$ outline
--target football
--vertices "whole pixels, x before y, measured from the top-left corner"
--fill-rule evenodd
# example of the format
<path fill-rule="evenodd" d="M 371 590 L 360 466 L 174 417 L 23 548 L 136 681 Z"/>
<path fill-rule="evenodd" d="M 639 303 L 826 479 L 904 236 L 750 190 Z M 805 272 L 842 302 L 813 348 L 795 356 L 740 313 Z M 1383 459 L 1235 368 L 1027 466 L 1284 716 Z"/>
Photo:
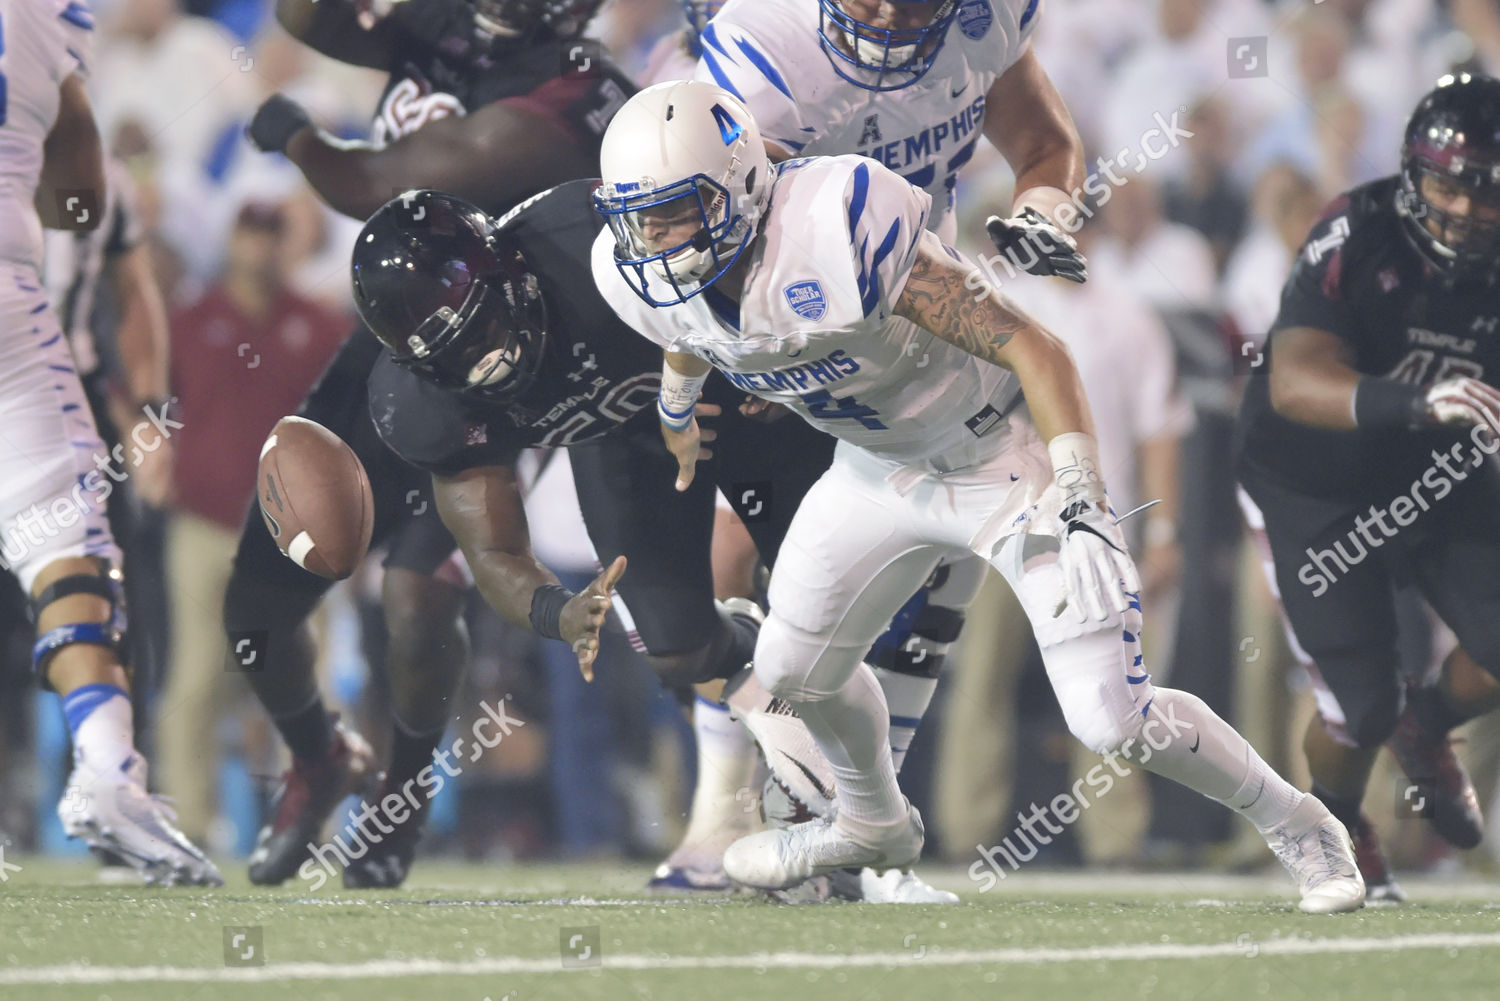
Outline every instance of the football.
<path fill-rule="evenodd" d="M 372 490 L 363 464 L 345 442 L 322 425 L 300 417 L 288 416 L 279 420 L 261 448 L 257 481 L 258 502 L 267 528 L 282 552 L 304 569 L 327 579 L 339 580 L 351 576 L 365 555 L 371 539 L 374 517 Z"/>

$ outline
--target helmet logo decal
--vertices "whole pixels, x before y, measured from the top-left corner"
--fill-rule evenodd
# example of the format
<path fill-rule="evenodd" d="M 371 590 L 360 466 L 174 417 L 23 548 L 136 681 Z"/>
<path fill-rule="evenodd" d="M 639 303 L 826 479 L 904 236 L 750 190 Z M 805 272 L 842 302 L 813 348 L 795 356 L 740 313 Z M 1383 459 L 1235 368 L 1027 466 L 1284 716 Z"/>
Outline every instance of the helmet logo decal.
<path fill-rule="evenodd" d="M 712 106 L 711 112 L 720 129 L 721 138 L 726 146 L 731 145 L 743 135 L 745 128 L 737 121 L 719 103 Z"/>

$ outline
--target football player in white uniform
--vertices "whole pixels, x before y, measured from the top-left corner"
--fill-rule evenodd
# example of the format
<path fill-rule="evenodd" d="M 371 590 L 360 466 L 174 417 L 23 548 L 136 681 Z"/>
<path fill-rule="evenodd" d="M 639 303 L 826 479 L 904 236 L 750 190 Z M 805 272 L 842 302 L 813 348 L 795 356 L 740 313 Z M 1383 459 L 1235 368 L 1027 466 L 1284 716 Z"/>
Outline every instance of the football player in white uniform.
<path fill-rule="evenodd" d="M 0 305 L 0 406 L 8 420 L 0 454 L 0 554 L 33 601 L 39 635 L 32 656 L 40 680 L 61 695 L 74 746 L 74 765 L 59 812 L 66 833 L 124 858 L 151 882 L 222 885 L 220 872 L 177 830 L 145 788 L 146 762 L 135 748 L 127 674 L 121 664 L 123 626 L 118 551 L 111 536 L 103 506 L 115 482 L 127 476 L 123 445 L 110 454 L 99 438 L 65 337 L 39 278 L 44 228 L 84 228 L 97 224 L 105 183 L 101 144 L 83 82 L 94 20 L 83 0 L 0 0 Z M 172 429 L 166 415 L 147 406 L 145 427 L 133 430 L 135 446 L 145 449 Z"/>
<path fill-rule="evenodd" d="M 797 154 L 862 153 L 895 168 L 939 200 L 927 223 L 952 242 L 954 188 L 959 170 L 969 161 L 982 134 L 1006 155 L 1018 179 L 1013 219 L 990 218 L 988 226 L 998 248 L 1032 272 L 1084 280 L 1086 264 L 1054 215 L 1083 177 L 1083 148 L 1064 105 L 1031 50 L 1030 39 L 1041 13 L 1038 0 L 900 0 L 884 4 L 863 0 L 683 1 L 688 26 L 654 51 L 647 73 L 650 82 L 691 77 L 720 84 L 741 99 L 760 124 L 774 160 Z M 983 563 L 965 553 L 941 563 L 927 586 L 897 616 L 908 632 L 883 635 L 870 659 L 890 706 L 892 746 L 897 772 L 934 694 L 941 665 L 983 580 Z M 715 704 L 701 700 L 694 708 L 700 748 L 699 784 L 685 841 L 658 871 L 656 883 L 683 888 L 712 870 L 731 830 L 744 819 L 735 796 L 755 762 L 733 757 L 729 728 L 715 718 Z M 784 719 L 767 717 L 765 710 L 782 706 L 763 692 L 741 687 L 733 705 L 762 741 L 797 738 Z M 957 902 L 909 878 L 899 887 L 900 895 L 921 902 Z M 799 790 L 816 810 L 816 783 Z M 768 761 L 782 760 L 782 753 L 767 748 Z M 713 760 L 704 759 L 708 745 L 718 748 Z M 714 814 L 712 803 L 729 804 Z"/>
<path fill-rule="evenodd" d="M 772 168 L 753 118 L 732 94 L 708 83 L 688 82 L 652 86 L 627 102 L 605 134 L 596 206 L 609 224 L 594 246 L 594 280 L 624 320 L 666 350 L 659 410 L 667 443 L 679 460 L 679 484 L 690 481 L 712 432 L 700 432 L 694 412 L 699 387 L 713 366 L 758 397 L 783 404 L 840 439 L 833 466 L 803 500 L 779 554 L 754 664 L 757 681 L 797 710 L 828 760 L 838 786 L 834 815 L 745 837 L 725 853 L 725 871 L 744 884 L 775 889 L 850 866 L 904 869 L 921 854 L 923 824 L 894 781 L 885 698 L 861 657 L 898 607 L 946 553 L 971 550 L 1002 572 L 1026 609 L 1070 730 L 1089 747 L 1167 776 L 1242 813 L 1255 824 L 1300 886 L 1302 910 L 1317 913 L 1358 909 L 1365 897 L 1347 832 L 1319 801 L 1278 777 L 1236 731 L 1191 693 L 1154 686 L 1140 663 L 1138 577 L 1105 497 L 1087 404 L 1066 346 L 1005 302 L 972 265 L 925 230 L 932 198 L 881 164 L 855 156 L 798 159 Z"/>

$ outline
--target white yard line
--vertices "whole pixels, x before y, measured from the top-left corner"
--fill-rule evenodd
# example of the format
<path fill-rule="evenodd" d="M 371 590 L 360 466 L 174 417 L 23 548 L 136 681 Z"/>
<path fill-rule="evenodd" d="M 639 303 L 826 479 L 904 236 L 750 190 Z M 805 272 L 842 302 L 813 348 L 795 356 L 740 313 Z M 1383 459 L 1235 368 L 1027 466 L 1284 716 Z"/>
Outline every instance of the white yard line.
<path fill-rule="evenodd" d="M 1290 938 L 1205 944 L 1148 943 L 1077 948 L 1014 948 L 983 950 L 930 950 L 919 956 L 909 952 L 862 953 L 850 955 L 790 952 L 708 956 L 605 955 L 602 969 L 641 971 L 705 969 L 831 969 L 974 965 L 1011 965 L 1111 961 L 1184 960 L 1271 955 L 1287 956 L 1366 953 L 1435 949 L 1500 949 L 1500 933 L 1480 934 L 1424 934 L 1394 937 Z M 521 975 L 564 972 L 560 959 L 495 958 L 457 961 L 422 959 L 372 961 L 363 963 L 296 962 L 253 967 L 98 966 L 68 965 L 0 970 L 0 986 L 79 984 L 99 985 L 150 982 L 201 983 L 273 983 L 286 981 L 359 980 L 405 977 Z M 599 969 L 594 966 L 570 969 Z"/>

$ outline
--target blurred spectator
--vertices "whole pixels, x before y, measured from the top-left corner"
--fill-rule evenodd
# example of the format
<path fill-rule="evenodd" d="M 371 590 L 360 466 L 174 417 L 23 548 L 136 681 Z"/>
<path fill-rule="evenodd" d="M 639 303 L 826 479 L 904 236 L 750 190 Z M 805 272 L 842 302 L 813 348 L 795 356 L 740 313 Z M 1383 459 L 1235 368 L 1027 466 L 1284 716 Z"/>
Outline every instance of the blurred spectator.
<path fill-rule="evenodd" d="M 1191 109 L 1185 120 L 1185 127 L 1195 135 L 1182 146 L 1188 157 L 1188 167 L 1182 176 L 1167 181 L 1163 187 L 1163 200 L 1167 219 L 1194 228 L 1207 239 L 1212 249 L 1217 273 L 1221 274 L 1234 248 L 1244 233 L 1247 211 L 1245 199 L 1233 175 L 1234 161 L 1239 152 L 1239 144 L 1227 102 L 1220 98 L 1210 97 Z"/>
<path fill-rule="evenodd" d="M 1291 165 L 1277 164 L 1270 167 L 1257 182 L 1252 204 L 1252 227 L 1229 263 L 1224 282 L 1225 307 L 1241 335 L 1258 344 L 1262 343 L 1278 310 L 1281 287 L 1301 246 L 1327 199 L 1311 179 Z"/>
<path fill-rule="evenodd" d="M 216 813 L 220 721 L 242 691 L 231 683 L 237 676 L 227 671 L 221 607 L 241 525 L 255 493 L 256 464 L 263 440 L 279 417 L 295 410 L 346 334 L 348 322 L 289 289 L 281 264 L 286 225 L 280 206 L 251 202 L 241 208 L 229 238 L 224 269 L 218 281 L 196 302 L 171 316 L 173 385 L 180 402 L 174 509 L 167 536 L 167 569 L 172 641 L 167 686 L 158 712 L 159 757 L 163 790 L 176 798 L 181 824 L 196 839 L 204 838 Z"/>
<path fill-rule="evenodd" d="M 1140 174 L 1112 191 L 1107 210 L 1099 218 L 1105 232 L 1089 256 L 1091 275 L 1127 284 L 1151 306 L 1162 311 L 1208 310 L 1217 301 L 1217 278 L 1212 248 L 1205 237 L 1192 228 L 1165 219 L 1158 189 L 1153 179 Z"/>
<path fill-rule="evenodd" d="M 218 147 L 253 106 L 247 49 L 215 22 L 182 14 L 176 0 L 118 0 L 100 34 L 90 88 L 102 134 L 108 138 L 126 121 L 136 121 L 166 164 L 204 172 L 211 172 Z"/>

